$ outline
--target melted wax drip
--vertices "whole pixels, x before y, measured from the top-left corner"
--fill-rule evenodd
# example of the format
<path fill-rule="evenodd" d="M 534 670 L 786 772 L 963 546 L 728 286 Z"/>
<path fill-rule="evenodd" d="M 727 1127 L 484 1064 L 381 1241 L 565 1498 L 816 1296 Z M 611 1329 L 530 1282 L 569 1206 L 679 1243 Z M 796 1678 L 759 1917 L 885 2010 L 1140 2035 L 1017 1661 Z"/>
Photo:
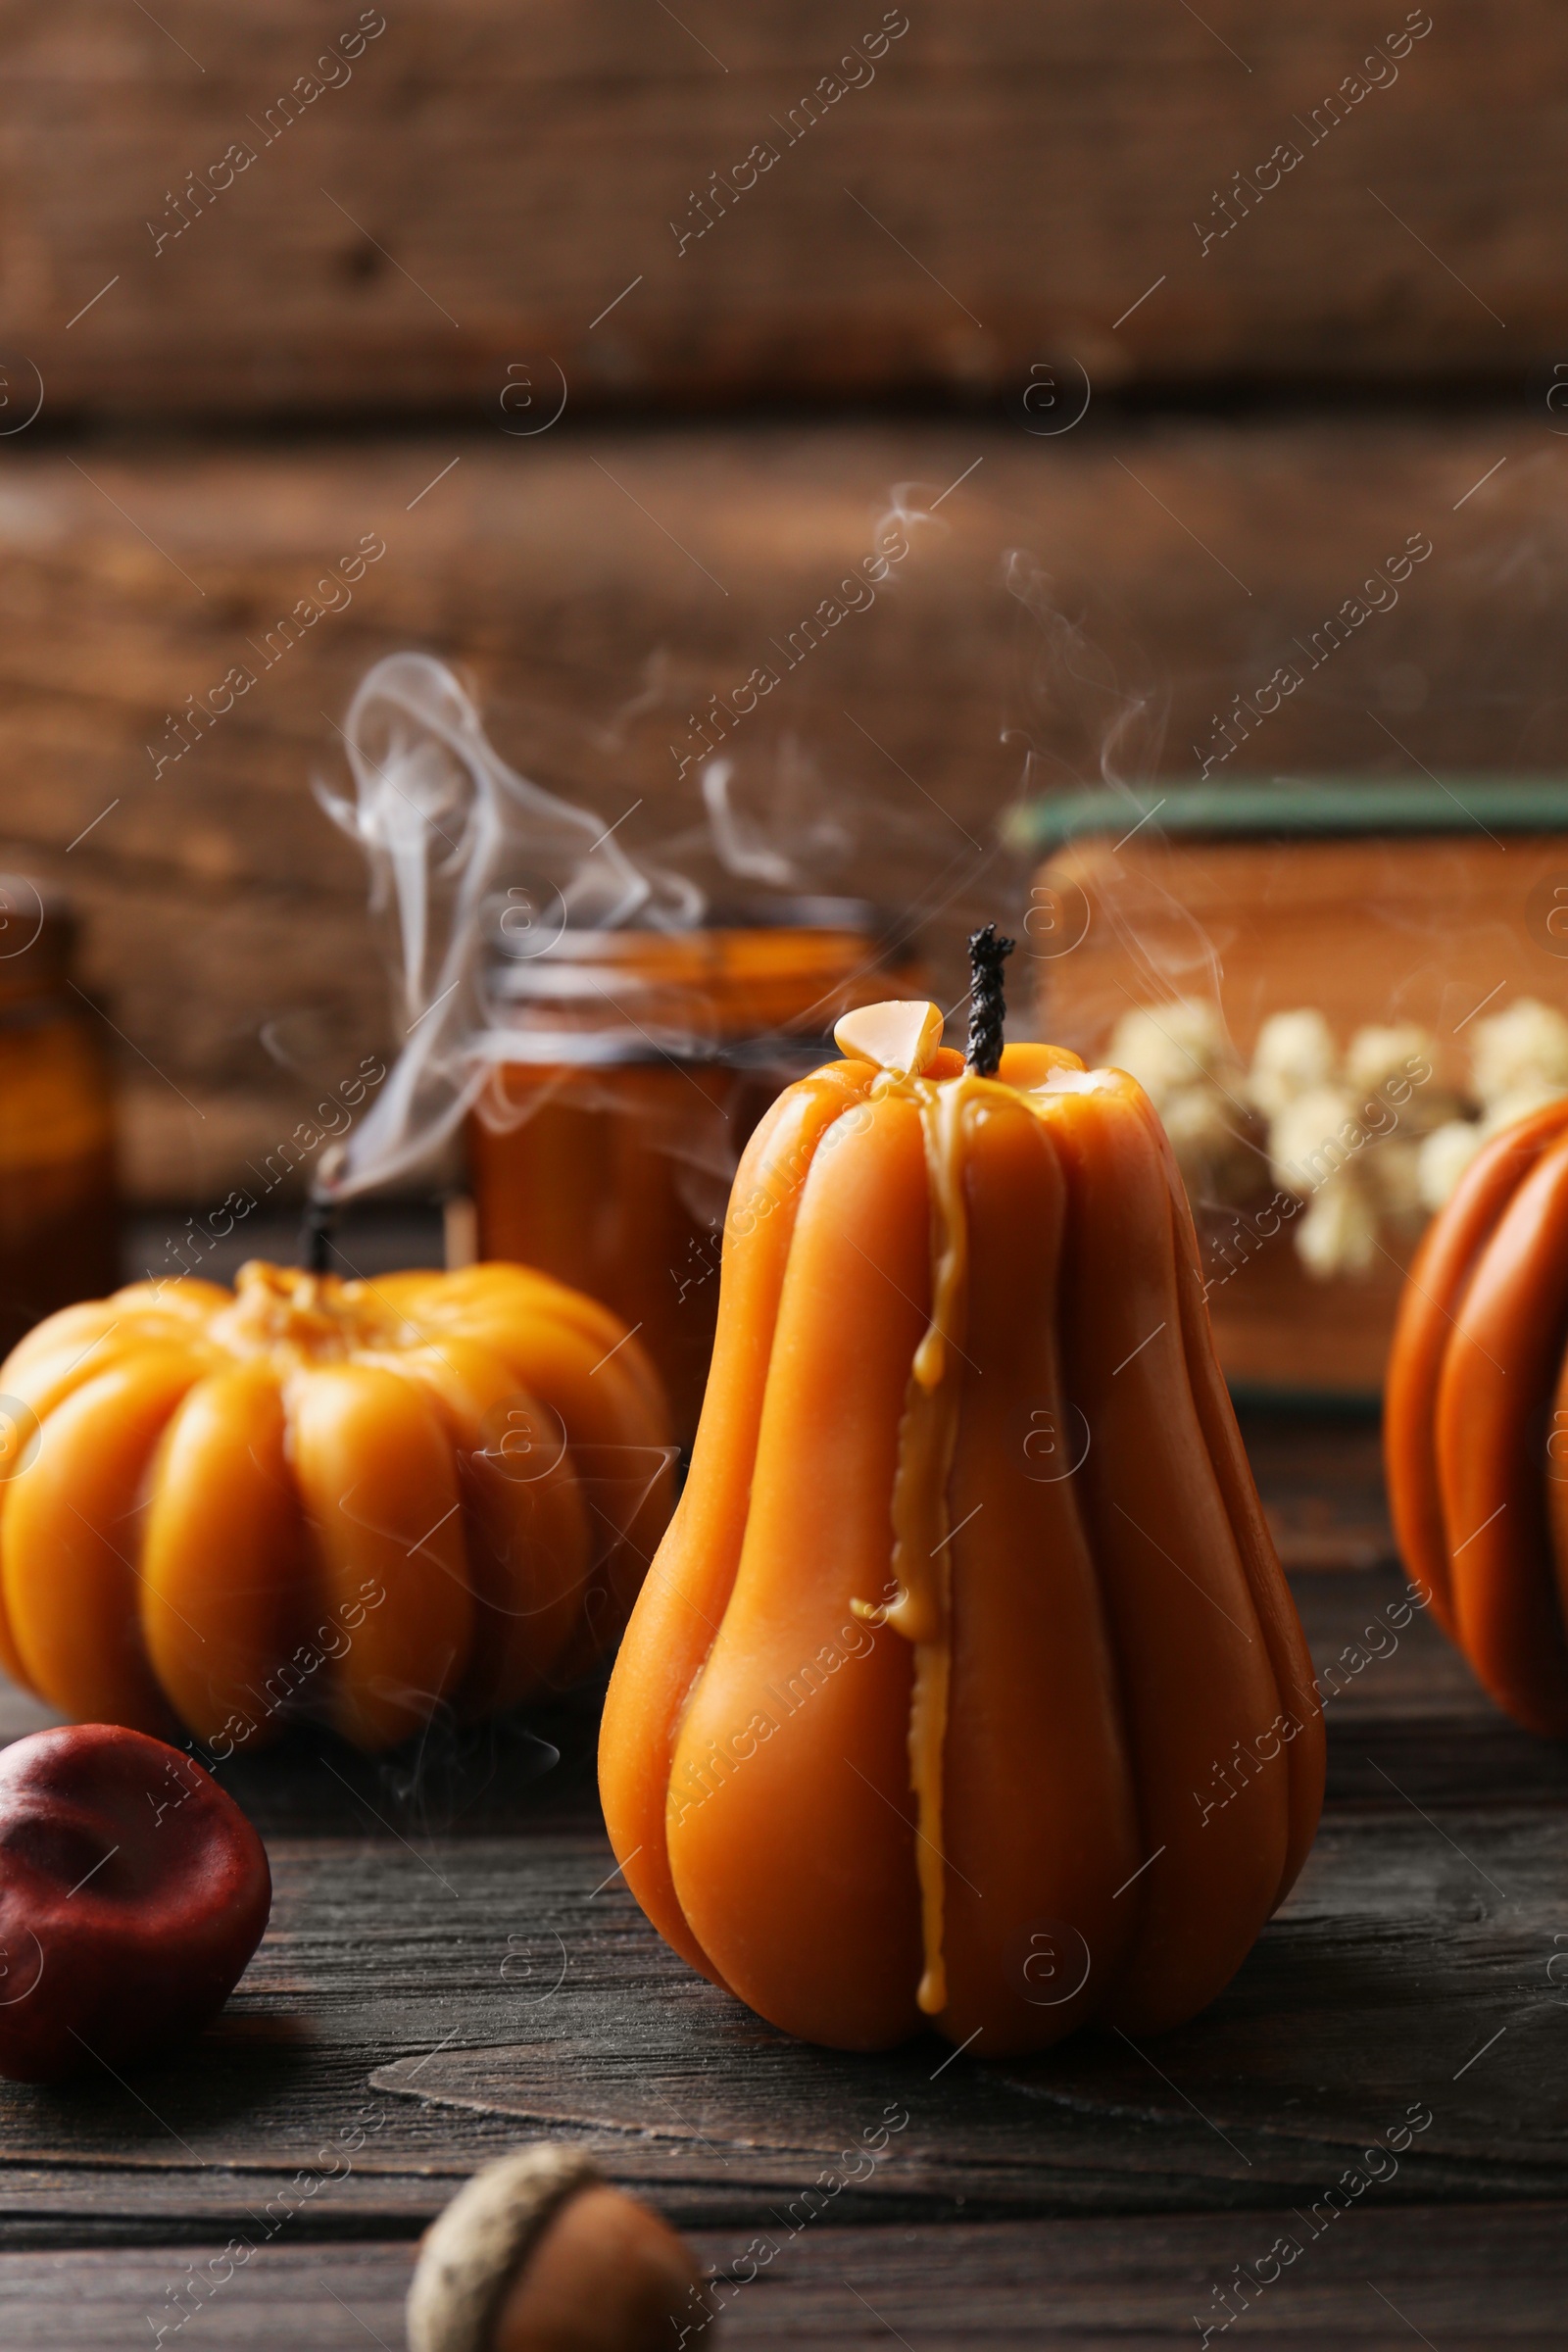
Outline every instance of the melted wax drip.
<path fill-rule="evenodd" d="M 944 1780 L 951 1685 L 954 1560 L 948 1496 L 962 1395 L 962 1343 L 968 1312 L 968 1236 L 963 1188 L 969 1106 L 1000 1065 L 1005 1008 L 1001 969 L 1014 943 L 998 937 L 994 922 L 972 936 L 969 946 L 974 980 L 966 1066 L 956 1079 L 896 1078 L 893 1086 L 916 1104 L 921 1118 L 931 1201 L 931 1314 L 913 1360 L 901 1422 L 892 1504 L 894 1600 L 875 1609 L 857 1599 L 856 1613 L 887 1624 L 915 1647 L 914 1672 L 907 1739 L 910 1778 L 918 1814 L 915 1862 L 920 1890 L 923 1963 L 916 2003 L 924 2014 L 938 2017 L 946 2008 Z"/>

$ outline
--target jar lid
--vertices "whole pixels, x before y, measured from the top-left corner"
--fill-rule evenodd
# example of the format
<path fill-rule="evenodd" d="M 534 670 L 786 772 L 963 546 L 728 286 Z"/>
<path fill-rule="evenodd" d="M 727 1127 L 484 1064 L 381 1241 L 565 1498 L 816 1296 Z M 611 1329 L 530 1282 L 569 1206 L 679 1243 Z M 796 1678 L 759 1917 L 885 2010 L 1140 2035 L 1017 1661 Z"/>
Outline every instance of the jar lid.
<path fill-rule="evenodd" d="M 828 1045 L 834 1021 L 854 1004 L 889 994 L 884 956 L 872 929 L 876 912 L 858 900 L 783 902 L 786 908 L 764 922 L 713 923 L 686 930 L 565 930 L 523 955 L 499 935 L 483 978 L 493 1025 L 479 1048 L 482 1058 L 601 1063 L 644 1059 L 768 1059 L 777 1046 Z M 823 919 L 805 922 L 789 916 L 808 910 Z"/>
<path fill-rule="evenodd" d="M 758 929 L 804 928 L 856 931 L 870 939 L 882 940 L 894 929 L 890 912 L 861 898 L 800 894 L 710 902 L 705 919 L 705 927 L 722 929 Z"/>

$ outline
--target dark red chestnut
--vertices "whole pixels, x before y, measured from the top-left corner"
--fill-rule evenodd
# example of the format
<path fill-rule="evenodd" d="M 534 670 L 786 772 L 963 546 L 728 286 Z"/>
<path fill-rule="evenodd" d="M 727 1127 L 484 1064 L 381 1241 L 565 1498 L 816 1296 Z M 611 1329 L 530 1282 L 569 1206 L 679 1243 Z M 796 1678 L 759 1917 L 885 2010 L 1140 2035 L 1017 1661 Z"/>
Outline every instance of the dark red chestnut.
<path fill-rule="evenodd" d="M 13 2080 L 50 2082 L 102 2060 L 115 2069 L 204 2026 L 220 2010 L 260 1940 L 269 1917 L 272 1886 L 262 1839 L 231 1799 L 192 1757 L 130 1729 L 85 1724 L 38 1733 L 0 1751 L 0 2072 Z"/>

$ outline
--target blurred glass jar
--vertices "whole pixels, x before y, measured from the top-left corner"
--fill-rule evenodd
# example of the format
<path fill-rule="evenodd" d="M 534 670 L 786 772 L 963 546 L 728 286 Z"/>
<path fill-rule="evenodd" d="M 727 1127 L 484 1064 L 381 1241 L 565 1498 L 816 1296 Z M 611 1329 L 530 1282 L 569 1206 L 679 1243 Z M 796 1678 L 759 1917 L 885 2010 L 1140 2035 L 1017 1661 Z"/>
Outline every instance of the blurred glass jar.
<path fill-rule="evenodd" d="M 537 954 L 514 957 L 497 934 L 487 977 L 493 1025 L 486 1042 L 495 1068 L 468 1124 L 479 1255 L 521 1259 L 603 1300 L 639 1332 L 671 1394 L 677 1438 L 689 1445 L 695 1431 L 714 1337 L 722 1227 L 733 1174 L 750 1133 L 785 1085 L 833 1054 L 832 1024 L 855 1004 L 924 993 L 918 963 L 886 944 L 875 909 L 859 902 L 803 899 L 770 906 L 764 919 L 719 916 L 706 928 L 682 932 L 566 931 Z"/>
<path fill-rule="evenodd" d="M 119 1217 L 109 1068 L 89 1006 L 71 985 L 76 927 L 69 904 L 22 875 L 0 876 L 0 1351 L 8 1350 L 42 1316 L 78 1299 L 103 1296 L 119 1284 Z"/>

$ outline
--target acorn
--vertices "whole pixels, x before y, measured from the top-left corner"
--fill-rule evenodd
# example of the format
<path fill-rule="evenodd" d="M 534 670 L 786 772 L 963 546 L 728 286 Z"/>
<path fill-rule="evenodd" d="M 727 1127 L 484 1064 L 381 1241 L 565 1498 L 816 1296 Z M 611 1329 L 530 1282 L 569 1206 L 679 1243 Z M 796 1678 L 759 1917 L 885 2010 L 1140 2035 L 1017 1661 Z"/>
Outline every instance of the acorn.
<path fill-rule="evenodd" d="M 424 2234 L 407 2308 L 409 2352 L 667 2352 L 712 2317 L 700 2267 L 682 2237 L 647 2206 L 609 2184 L 585 2154 L 568 2146 L 543 2142 L 486 2167 L 467 2182 Z"/>

